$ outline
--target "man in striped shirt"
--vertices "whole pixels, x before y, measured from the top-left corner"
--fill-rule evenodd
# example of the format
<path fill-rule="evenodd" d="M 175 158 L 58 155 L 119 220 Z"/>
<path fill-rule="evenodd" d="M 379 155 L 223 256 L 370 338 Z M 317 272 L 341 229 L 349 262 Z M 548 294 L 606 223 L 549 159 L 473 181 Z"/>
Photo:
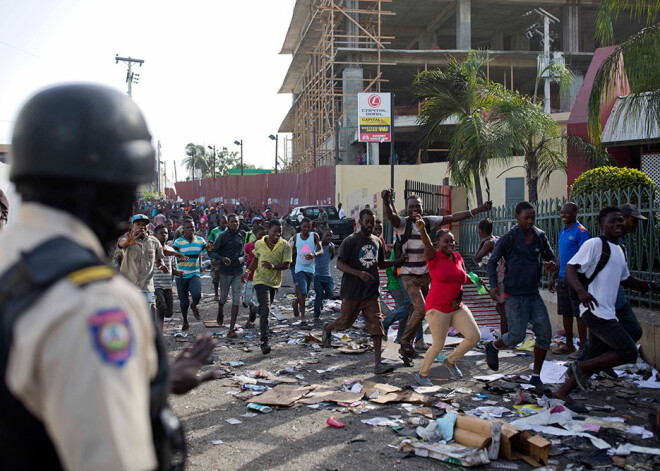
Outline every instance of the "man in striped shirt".
<path fill-rule="evenodd" d="M 177 268 L 176 256 L 163 256 L 163 263 L 168 269 L 168 274 L 155 269 L 153 278 L 155 293 L 157 313 L 157 318 L 160 322 L 160 326 L 166 318 L 171 318 L 173 314 L 173 305 L 172 276 L 180 277 L 183 273 Z M 168 229 L 166 225 L 162 224 L 155 227 L 155 236 L 165 249 L 168 238 Z"/>
<path fill-rule="evenodd" d="M 201 237 L 195 234 L 195 224 L 193 218 L 186 218 L 183 222 L 183 236 L 175 240 L 173 247 L 176 251 L 188 257 L 188 261 L 183 261 L 178 264 L 179 270 L 183 273 L 176 280 L 177 289 L 183 320 L 182 330 L 189 330 L 189 325 L 187 315 L 189 306 L 192 311 L 195 318 L 200 320 L 201 318 L 197 305 L 201 299 L 201 255 L 203 251 L 212 250 L 212 246 L 209 248 L 205 240 Z M 189 297 L 193 298 L 191 305 Z"/>
<path fill-rule="evenodd" d="M 417 215 L 423 215 L 422 201 L 418 196 L 414 195 L 409 196 L 406 202 L 407 210 L 407 217 L 399 217 L 392 201 L 392 189 L 386 189 L 381 192 L 386 215 L 402 241 L 404 253 L 408 255 L 408 259 L 401 269 L 400 281 L 412 301 L 413 307 L 401 340 L 401 346 L 399 353 L 411 360 L 416 357 L 412 342 L 425 316 L 425 298 L 429 291 L 430 279 L 428 266 L 424 258 L 424 246 L 419 232 L 414 223 Z M 491 210 L 493 202 L 489 201 L 475 209 L 445 216 L 425 216 L 424 218 L 429 234 L 433 226 L 445 225 L 465 220 L 477 214 Z"/>

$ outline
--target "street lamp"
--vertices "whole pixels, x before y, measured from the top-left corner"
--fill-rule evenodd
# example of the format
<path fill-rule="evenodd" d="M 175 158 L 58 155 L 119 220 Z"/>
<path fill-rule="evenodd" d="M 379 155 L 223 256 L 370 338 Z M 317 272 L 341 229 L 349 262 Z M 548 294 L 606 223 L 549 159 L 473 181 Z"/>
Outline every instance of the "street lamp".
<path fill-rule="evenodd" d="M 277 157 L 278 149 L 278 136 L 276 135 L 270 134 L 268 137 L 272 140 L 276 141 L 275 142 L 275 174 L 279 173 L 278 172 L 278 155 Z"/>
<path fill-rule="evenodd" d="M 213 162 L 212 173 L 212 177 L 215 178 L 215 168 L 216 150 L 215 145 L 213 146 L 208 146 L 207 145 L 208 149 L 213 150 Z"/>
<path fill-rule="evenodd" d="M 238 140 L 234 141 L 235 146 L 236 145 L 238 145 L 240 146 L 241 164 L 241 176 L 243 176 L 243 143 L 242 138 L 239 142 Z"/>

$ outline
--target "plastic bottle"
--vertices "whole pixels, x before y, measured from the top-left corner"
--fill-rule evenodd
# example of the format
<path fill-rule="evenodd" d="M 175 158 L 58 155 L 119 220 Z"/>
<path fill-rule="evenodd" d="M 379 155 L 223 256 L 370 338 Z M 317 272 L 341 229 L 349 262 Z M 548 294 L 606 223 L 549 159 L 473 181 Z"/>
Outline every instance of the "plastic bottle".
<path fill-rule="evenodd" d="M 242 387 L 244 389 L 255 391 L 265 391 L 266 389 L 266 387 L 261 385 L 249 384 L 243 384 Z"/>
<path fill-rule="evenodd" d="M 471 280 L 477 287 L 477 289 L 478 293 L 483 295 L 487 293 L 487 289 L 486 288 L 483 284 L 479 282 L 479 276 L 472 272 L 468 272 L 468 276 Z"/>
<path fill-rule="evenodd" d="M 258 411 L 262 413 L 268 413 L 272 412 L 273 409 L 271 407 L 255 403 L 249 403 L 247 406 L 248 409 L 250 409 Z"/>

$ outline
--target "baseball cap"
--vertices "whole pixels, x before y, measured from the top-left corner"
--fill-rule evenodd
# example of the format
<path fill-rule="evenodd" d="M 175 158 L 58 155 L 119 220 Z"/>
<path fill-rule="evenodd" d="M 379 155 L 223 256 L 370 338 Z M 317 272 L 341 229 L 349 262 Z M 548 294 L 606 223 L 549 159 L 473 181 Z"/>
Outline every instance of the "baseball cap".
<path fill-rule="evenodd" d="M 131 223 L 135 223 L 137 221 L 145 221 L 148 223 L 150 222 L 150 218 L 143 214 L 136 214 L 138 215 L 134 215 L 131 220 Z"/>
<path fill-rule="evenodd" d="M 639 220 L 644 221 L 649 220 L 641 214 L 639 210 L 635 205 L 628 203 L 625 204 L 621 205 L 620 204 L 619 208 L 622 214 L 626 216 L 630 216 Z"/>
<path fill-rule="evenodd" d="M 244 216 L 243 215 L 239 215 L 238 218 L 240 220 L 244 220 Z"/>
<path fill-rule="evenodd" d="M 253 223 L 258 220 L 259 221 L 263 221 L 263 218 L 259 216 L 255 216 L 252 220 L 252 224 Z"/>

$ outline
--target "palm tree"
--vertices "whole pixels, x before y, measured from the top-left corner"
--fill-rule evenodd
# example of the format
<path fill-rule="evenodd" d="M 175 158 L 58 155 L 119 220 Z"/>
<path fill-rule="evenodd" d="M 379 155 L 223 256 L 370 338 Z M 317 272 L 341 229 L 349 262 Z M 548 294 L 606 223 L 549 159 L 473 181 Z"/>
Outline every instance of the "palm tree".
<path fill-rule="evenodd" d="M 202 173 L 202 176 L 208 176 L 209 172 L 209 160 L 205 146 L 192 143 L 186 144 L 185 151 L 187 157 L 183 159 L 182 164 L 189 170 L 191 170 L 194 178 L 194 173 L 196 169 L 201 169 Z"/>
<path fill-rule="evenodd" d="M 564 142 L 564 138 L 557 123 L 533 98 L 504 90 L 494 103 L 492 117 L 493 121 L 494 133 L 502 137 L 498 145 L 498 154 L 523 155 L 529 201 L 533 202 L 538 201 L 538 191 L 539 187 L 547 184 L 552 173 L 557 170 L 566 170 L 566 158 Z"/>
<path fill-rule="evenodd" d="M 459 63 L 455 58 L 450 58 L 446 73 L 441 70 L 425 71 L 417 76 L 412 86 L 413 92 L 417 98 L 423 101 L 419 118 L 420 131 L 427 146 L 442 138 L 449 139 L 449 151 L 448 168 L 453 181 L 459 185 L 474 186 L 478 205 L 483 204 L 481 177 L 486 173 L 489 161 L 494 155 L 490 145 L 498 139 L 493 134 L 488 117 L 497 93 L 502 88 L 487 80 L 482 69 L 489 59 L 487 52 L 472 50 L 464 61 Z M 453 120 L 457 124 L 448 126 Z"/>
<path fill-rule="evenodd" d="M 601 104 L 616 98 L 619 85 L 627 79 L 630 90 L 626 107 L 621 107 L 624 111 L 612 117 L 616 120 L 623 118 L 625 126 L 629 123 L 636 124 L 644 117 L 649 132 L 653 123 L 660 121 L 660 51 L 660 0 L 601 0 L 596 19 L 596 37 L 602 45 L 610 45 L 614 43 L 613 22 L 624 10 L 629 10 L 632 18 L 646 23 L 646 27 L 620 43 L 601 65 L 595 77 L 588 105 L 588 124 L 590 137 L 595 144 L 600 144 L 601 126 Z"/>

